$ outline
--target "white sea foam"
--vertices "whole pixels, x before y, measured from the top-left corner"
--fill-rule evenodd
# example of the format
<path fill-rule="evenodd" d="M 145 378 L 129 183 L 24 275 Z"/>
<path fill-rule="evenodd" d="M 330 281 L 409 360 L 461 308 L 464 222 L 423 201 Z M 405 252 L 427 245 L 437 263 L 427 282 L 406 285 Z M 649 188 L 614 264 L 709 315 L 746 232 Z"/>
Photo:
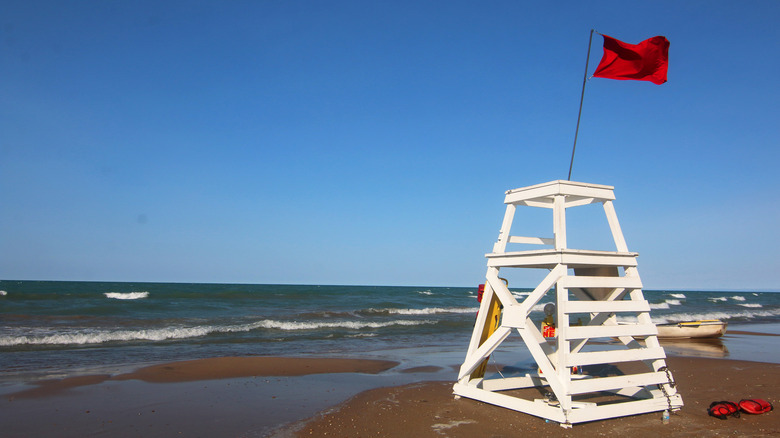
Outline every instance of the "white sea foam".
<path fill-rule="evenodd" d="M 0 290 L 0 296 L 5 296 L 7 295 L 7 291 L 3 290 Z"/>
<path fill-rule="evenodd" d="M 149 296 L 149 292 L 143 291 L 137 292 L 126 292 L 128 293 L 110 292 L 104 293 L 105 296 L 110 299 L 131 300 L 147 298 Z"/>
<path fill-rule="evenodd" d="M 671 293 L 670 296 L 674 298 L 682 299 L 686 298 L 686 295 L 681 293 Z"/>
<path fill-rule="evenodd" d="M 350 338 L 358 338 L 371 337 L 375 337 L 378 335 L 375 333 L 356 333 L 358 334 L 353 334 L 345 336 L 345 337 Z"/>
<path fill-rule="evenodd" d="M 460 314 L 465 313 L 472 313 L 476 312 L 478 308 L 476 307 L 459 307 L 439 308 L 441 307 L 416 309 L 405 308 L 367 309 L 360 313 L 377 314 L 413 315 L 428 315 L 450 313 Z"/>
<path fill-rule="evenodd" d="M 263 320 L 252 323 L 236 325 L 222 326 L 170 327 L 146 330 L 84 330 L 67 333 L 47 334 L 30 334 L 22 336 L 6 336 L 0 337 L 0 346 L 29 345 L 73 345 L 96 344 L 120 341 L 157 341 L 203 337 L 213 333 L 245 332 L 258 329 L 268 329 L 289 331 L 302 330 L 333 329 L 343 328 L 356 330 L 363 329 L 375 329 L 394 326 L 412 326 L 430 324 L 436 324 L 436 321 L 420 320 L 400 320 L 380 322 L 346 321 L 320 322 L 308 322 Z"/>
<path fill-rule="evenodd" d="M 412 309 L 387 309 L 389 314 L 410 315 L 427 315 L 431 314 L 454 313 L 458 314 L 461 313 L 473 313 L 477 310 L 476 307 L 453 307 L 449 308 L 434 308 Z"/>
<path fill-rule="evenodd" d="M 333 329 L 337 328 L 358 329 L 370 328 L 374 329 L 395 326 L 412 326 L 428 324 L 435 324 L 437 321 L 403 320 L 388 321 L 382 322 L 350 321 L 316 322 L 283 321 L 273 320 L 264 320 L 254 324 L 259 328 L 286 330 L 313 330 L 325 328 L 329 328 Z"/>
<path fill-rule="evenodd" d="M 664 301 L 671 306 L 672 305 L 681 305 L 681 301 L 679 300 L 666 299 L 668 300 Z"/>
<path fill-rule="evenodd" d="M 650 308 L 653 309 L 668 309 L 670 308 L 670 304 L 668 302 L 665 302 L 661 303 L 650 303 Z"/>
<path fill-rule="evenodd" d="M 756 303 L 746 303 L 744 304 L 738 304 L 738 305 L 749 308 L 763 308 L 763 305 Z"/>
<path fill-rule="evenodd" d="M 424 295 L 428 295 L 429 296 L 434 294 L 429 290 L 424 290 L 426 291 L 418 291 L 418 294 Z"/>
<path fill-rule="evenodd" d="M 0 346 L 27 345 L 43 345 L 47 344 L 58 345 L 69 345 L 96 344 L 115 341 L 133 341 L 137 340 L 160 341 L 168 339 L 179 339 L 203 336 L 216 331 L 231 331 L 229 330 L 221 330 L 214 327 L 206 326 L 202 327 L 190 327 L 166 328 L 147 330 L 124 330 L 108 331 L 104 330 L 84 331 L 37 336 L 33 335 L 23 336 L 11 336 L 0 338 Z"/>
<path fill-rule="evenodd" d="M 732 296 L 731 299 L 737 301 L 745 301 L 745 297 L 743 296 Z"/>
<path fill-rule="evenodd" d="M 722 301 L 727 301 L 727 298 L 725 297 L 709 297 L 708 300 L 711 301 L 715 302 Z"/>

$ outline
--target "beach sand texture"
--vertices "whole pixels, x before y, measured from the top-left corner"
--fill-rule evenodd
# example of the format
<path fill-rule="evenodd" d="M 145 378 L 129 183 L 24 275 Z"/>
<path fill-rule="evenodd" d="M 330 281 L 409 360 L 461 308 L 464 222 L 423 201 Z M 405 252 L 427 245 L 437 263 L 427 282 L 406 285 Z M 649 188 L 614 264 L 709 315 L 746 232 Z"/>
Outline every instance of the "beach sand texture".
<path fill-rule="evenodd" d="M 424 382 L 367 390 L 349 399 L 350 381 L 357 381 L 367 373 L 381 373 L 396 366 L 396 362 L 355 359 L 320 359 L 265 357 L 240 357 L 197 360 L 158 365 L 115 376 L 85 376 L 47 382 L 4 396 L 0 428 L 4 437 L 51 436 L 69 436 L 153 437 L 160 436 L 247 437 L 264 436 L 287 437 L 335 436 L 340 437 L 447 437 L 578 436 L 780 436 L 780 412 L 720 420 L 707 416 L 706 409 L 712 401 L 762 397 L 777 406 L 780 384 L 780 364 L 775 364 L 719 359 L 672 357 L 667 359 L 685 401 L 685 408 L 671 417 L 671 424 L 662 424 L 660 412 L 575 425 L 570 430 L 532 416 L 464 398 L 455 399 L 452 394 L 452 381 Z"/>
<path fill-rule="evenodd" d="M 572 429 L 565 429 L 554 423 L 547 423 L 542 419 L 510 410 L 463 398 L 453 399 L 450 382 L 434 382 L 413 384 L 400 387 L 375 389 L 360 394 L 336 409 L 294 426 L 296 437 L 315 436 L 362 437 L 369 436 L 398 437 L 422 436 L 437 437 L 509 437 L 520 436 L 565 437 L 630 436 L 637 437 L 660 436 L 780 436 L 780 413 L 775 412 L 759 415 L 742 414 L 740 418 L 721 420 L 708 416 L 707 409 L 711 402 L 717 400 L 731 400 L 737 402 L 742 398 L 763 398 L 777 406 L 780 384 L 780 365 L 741 361 L 675 357 L 667 359 L 686 403 L 682 410 L 672 415 L 669 424 L 663 425 L 660 412 L 574 425 Z"/>

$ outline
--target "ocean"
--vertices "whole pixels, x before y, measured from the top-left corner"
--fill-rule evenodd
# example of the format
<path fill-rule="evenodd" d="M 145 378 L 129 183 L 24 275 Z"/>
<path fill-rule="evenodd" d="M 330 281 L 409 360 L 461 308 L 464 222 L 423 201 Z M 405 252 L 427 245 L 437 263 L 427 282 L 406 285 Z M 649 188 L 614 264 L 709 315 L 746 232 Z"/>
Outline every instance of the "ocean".
<path fill-rule="evenodd" d="M 0 281 L 0 386 L 40 379 L 97 373 L 124 372 L 148 364 L 220 356 L 269 355 L 385 358 L 411 365 L 430 365 L 444 357 L 451 362 L 437 365 L 458 365 L 465 355 L 477 310 L 477 287 L 426 287 L 141 283 L 23 281 Z M 780 326 L 780 293 L 751 291 L 649 291 L 643 291 L 652 308 L 651 315 L 657 323 L 716 318 L 729 322 L 729 329 L 777 333 Z M 536 306 L 532 317 L 543 318 L 543 305 L 553 299 L 550 294 Z M 513 294 L 521 301 L 532 289 L 512 289 Z M 715 348 L 729 357 L 728 347 Z M 741 350 L 732 343 L 732 356 Z"/>

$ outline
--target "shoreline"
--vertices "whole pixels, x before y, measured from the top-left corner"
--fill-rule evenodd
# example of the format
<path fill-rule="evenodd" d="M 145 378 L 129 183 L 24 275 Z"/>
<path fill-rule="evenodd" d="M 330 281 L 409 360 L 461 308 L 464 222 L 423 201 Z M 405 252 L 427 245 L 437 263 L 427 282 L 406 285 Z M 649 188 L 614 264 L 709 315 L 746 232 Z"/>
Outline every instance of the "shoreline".
<path fill-rule="evenodd" d="M 331 358 L 303 358 L 260 356 L 248 356 L 244 357 L 219 357 L 172 362 L 146 366 L 131 372 L 116 375 L 102 374 L 68 377 L 60 379 L 51 379 L 34 382 L 32 388 L 4 395 L 7 399 L 45 397 L 57 395 L 72 389 L 84 386 L 95 385 L 108 381 L 120 381 L 135 380 L 151 383 L 176 383 L 231 379 L 266 377 L 289 377 L 319 374 L 353 373 L 368 374 L 376 374 L 398 366 L 398 362 L 383 360 Z"/>
<path fill-rule="evenodd" d="M 566 430 L 538 418 L 463 398 L 456 401 L 451 391 L 460 363 L 456 363 L 460 354 L 431 354 L 421 361 L 419 357 L 405 357 L 405 351 L 358 353 L 357 358 L 244 356 L 201 359 L 156 364 L 117 374 L 92 374 L 32 382 L 20 390 L 2 395 L 4 417 L 0 421 L 0 428 L 8 438 L 39 435 L 78 436 L 258 436 L 290 437 L 295 436 L 438 436 L 507 436 L 506 425 L 494 419 L 500 418 L 514 425 L 514 431 L 522 430 L 545 436 L 566 436 Z M 771 433 L 780 434 L 780 413 L 771 413 L 721 421 L 705 415 L 710 401 L 760 397 L 780 408 L 780 362 L 775 355 L 743 354 L 733 344 L 746 344 L 755 353 L 757 344 L 767 351 L 780 340 L 777 333 L 730 331 L 731 339 L 712 342 L 682 341 L 664 345 L 669 356 L 667 361 L 679 386 L 685 405 L 670 425 L 661 425 L 659 413 L 574 425 L 574 433 L 584 437 L 631 433 L 650 435 L 657 426 L 672 435 L 686 436 L 713 429 L 724 434 L 737 433 L 743 436 L 759 436 Z M 767 358 L 771 361 L 739 361 L 727 357 Z"/>

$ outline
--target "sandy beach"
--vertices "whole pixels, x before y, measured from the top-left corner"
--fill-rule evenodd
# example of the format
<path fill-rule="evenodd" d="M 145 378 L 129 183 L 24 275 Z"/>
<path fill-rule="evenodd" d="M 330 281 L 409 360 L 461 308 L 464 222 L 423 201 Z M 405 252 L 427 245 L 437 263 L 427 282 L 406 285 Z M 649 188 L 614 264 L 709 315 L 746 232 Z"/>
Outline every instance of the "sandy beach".
<path fill-rule="evenodd" d="M 516 436 L 523 432 L 540 436 L 648 436 L 661 432 L 667 436 L 764 436 L 780 434 L 780 418 L 778 412 L 720 420 L 707 416 L 706 409 L 711 401 L 758 397 L 777 405 L 780 385 L 780 364 L 701 358 L 673 357 L 668 359 L 686 406 L 666 425 L 662 425 L 660 413 L 656 413 L 576 425 L 570 430 L 538 418 L 463 398 L 456 400 L 451 391 L 452 381 L 421 381 L 403 385 L 376 383 L 377 376 L 434 373 L 443 371 L 435 367 L 400 369 L 397 362 L 377 360 L 329 358 L 228 357 L 177 362 L 146 367 L 125 374 L 82 376 L 40 382 L 4 396 L 0 427 L 5 437 L 54 436 L 110 436 L 114 437 L 151 436 L 253 437 L 258 436 L 294 437 L 326 436 L 441 437 Z M 455 374 L 454 364 L 444 372 Z"/>
<path fill-rule="evenodd" d="M 749 415 L 721 420 L 708 416 L 707 407 L 714 400 L 732 400 L 737 402 L 742 398 L 762 398 L 777 406 L 780 393 L 780 365 L 741 361 L 674 357 L 667 361 L 674 374 L 685 402 L 683 409 L 672 416 L 669 424 L 662 424 L 661 412 L 574 425 L 572 429 L 565 429 L 554 423 L 546 423 L 543 419 L 463 398 L 457 400 L 453 397 L 450 382 L 421 383 L 391 388 L 381 388 L 362 393 L 332 411 L 297 424 L 277 436 L 402 437 L 444 436 L 449 437 L 509 437 L 527 434 L 544 437 L 653 436 L 765 436 L 780 435 L 780 413 L 775 412 L 759 415 Z"/>

